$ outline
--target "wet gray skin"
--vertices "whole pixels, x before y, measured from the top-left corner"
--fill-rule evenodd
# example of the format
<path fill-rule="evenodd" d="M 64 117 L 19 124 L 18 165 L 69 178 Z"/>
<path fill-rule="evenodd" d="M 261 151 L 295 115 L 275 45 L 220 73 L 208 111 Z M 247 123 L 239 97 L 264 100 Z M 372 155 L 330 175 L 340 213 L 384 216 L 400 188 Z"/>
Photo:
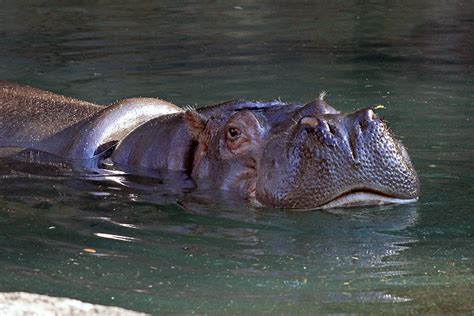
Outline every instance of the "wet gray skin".
<path fill-rule="evenodd" d="M 347 114 L 338 112 L 324 101 L 323 96 L 305 105 L 279 102 L 251 102 L 233 101 L 199 109 L 185 111 L 167 102 L 157 99 L 126 99 L 105 108 L 35 89 L 3 82 L 0 86 L 0 131 L 0 146 L 32 148 L 52 153 L 61 157 L 78 160 L 89 159 L 105 148 L 115 167 L 132 173 L 136 170 L 166 170 L 181 171 L 196 182 L 199 189 L 223 190 L 237 192 L 245 199 L 263 206 L 294 209 L 309 209 L 389 203 L 406 203 L 415 201 L 419 194 L 419 181 L 404 146 L 391 135 L 385 124 L 369 108 Z M 115 148 L 107 144 L 116 144 Z"/>

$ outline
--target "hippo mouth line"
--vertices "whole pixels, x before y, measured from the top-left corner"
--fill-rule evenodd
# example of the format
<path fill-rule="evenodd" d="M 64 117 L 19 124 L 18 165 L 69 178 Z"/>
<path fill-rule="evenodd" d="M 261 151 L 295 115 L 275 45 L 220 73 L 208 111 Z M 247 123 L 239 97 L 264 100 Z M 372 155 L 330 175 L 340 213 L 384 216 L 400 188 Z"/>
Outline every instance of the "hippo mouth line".
<path fill-rule="evenodd" d="M 404 198 L 399 198 L 392 196 L 379 192 L 368 189 L 356 189 L 354 190 L 347 191 L 329 201 L 324 204 L 319 206 L 318 209 L 325 209 L 339 207 L 367 206 L 371 205 L 394 204 L 404 204 L 416 202 L 419 198 L 412 198 L 408 199 Z"/>
<path fill-rule="evenodd" d="M 370 206 L 386 204 L 406 204 L 416 202 L 419 198 L 402 198 L 393 196 L 370 189 L 363 188 L 361 189 L 355 189 L 349 190 L 337 196 L 325 203 L 316 207 L 308 208 L 304 207 L 296 209 L 295 210 L 303 211 L 319 209 L 340 208 L 359 206 Z M 265 205 L 256 198 L 254 189 L 249 200 L 252 205 L 256 207 L 262 207 Z"/>

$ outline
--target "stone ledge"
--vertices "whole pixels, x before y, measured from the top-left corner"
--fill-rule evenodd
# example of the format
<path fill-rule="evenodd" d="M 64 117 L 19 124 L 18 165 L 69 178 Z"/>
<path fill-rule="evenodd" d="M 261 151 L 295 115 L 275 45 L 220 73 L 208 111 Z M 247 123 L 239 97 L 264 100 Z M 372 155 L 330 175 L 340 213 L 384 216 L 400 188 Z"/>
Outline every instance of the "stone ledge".
<path fill-rule="evenodd" d="M 26 315 L 30 316 L 37 315 L 45 316 L 68 315 L 80 316 L 84 315 L 93 316 L 97 315 L 120 316 L 129 316 L 148 315 L 112 306 L 106 306 L 87 303 L 74 299 L 55 297 L 31 293 L 21 292 L 0 292 L 0 315 L 8 315 L 21 316 Z"/>

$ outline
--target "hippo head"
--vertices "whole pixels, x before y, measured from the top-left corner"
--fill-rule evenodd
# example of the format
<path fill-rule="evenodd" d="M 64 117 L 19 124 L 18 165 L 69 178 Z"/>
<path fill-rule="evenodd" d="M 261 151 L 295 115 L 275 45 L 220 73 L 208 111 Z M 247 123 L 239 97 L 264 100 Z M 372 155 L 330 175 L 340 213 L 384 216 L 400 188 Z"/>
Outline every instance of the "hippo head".
<path fill-rule="evenodd" d="M 405 203 L 415 201 L 419 193 L 419 181 L 406 151 L 402 144 L 392 136 L 388 128 L 371 109 L 364 109 L 348 114 L 341 113 L 325 103 L 322 98 L 302 106 L 286 105 L 257 110 L 244 108 L 222 115 L 208 117 L 193 111 L 185 114 L 189 130 L 197 142 L 192 175 L 195 179 L 203 179 L 223 190 L 239 190 L 241 194 L 265 206 L 295 209 L 309 209 L 392 203 Z"/>

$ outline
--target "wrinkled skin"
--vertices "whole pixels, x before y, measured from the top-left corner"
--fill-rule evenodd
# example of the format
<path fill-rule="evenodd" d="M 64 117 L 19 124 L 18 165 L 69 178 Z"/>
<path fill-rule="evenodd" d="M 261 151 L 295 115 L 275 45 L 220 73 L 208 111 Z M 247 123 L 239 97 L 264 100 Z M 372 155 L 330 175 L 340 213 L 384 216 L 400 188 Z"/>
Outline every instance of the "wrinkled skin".
<path fill-rule="evenodd" d="M 270 140 L 262 155 L 257 187 L 257 199 L 263 203 L 291 208 L 308 208 L 325 205 L 337 197 L 350 192 L 374 192 L 385 196 L 403 199 L 415 199 L 418 195 L 418 180 L 406 151 L 399 141 L 392 137 L 387 128 L 373 112 L 373 110 L 361 110 L 351 114 L 334 114 L 307 116 L 302 118 L 285 133 L 281 133 Z M 275 155 L 276 151 L 281 150 L 281 143 L 290 143 L 283 154 Z"/>
<path fill-rule="evenodd" d="M 132 172 L 136 169 L 181 171 L 195 182 L 198 188 L 224 190 L 238 192 L 243 198 L 263 206 L 294 209 L 309 209 L 389 203 L 406 203 L 415 201 L 419 194 L 419 181 L 405 149 L 401 143 L 393 137 L 386 126 L 371 109 L 364 109 L 348 114 L 340 113 L 320 98 L 305 105 L 279 102 L 251 102 L 233 101 L 199 109 L 185 111 L 167 102 L 157 99 L 127 99 L 105 108 L 82 101 L 70 99 L 34 88 L 0 82 L 0 132 L 0 146 L 34 148 L 62 157 L 79 160 L 89 159 L 101 151 L 105 152 L 103 159 L 109 156 L 116 168 Z M 38 118 L 38 106 L 43 114 Z M 52 124 L 49 115 L 53 117 L 56 124 Z"/>

